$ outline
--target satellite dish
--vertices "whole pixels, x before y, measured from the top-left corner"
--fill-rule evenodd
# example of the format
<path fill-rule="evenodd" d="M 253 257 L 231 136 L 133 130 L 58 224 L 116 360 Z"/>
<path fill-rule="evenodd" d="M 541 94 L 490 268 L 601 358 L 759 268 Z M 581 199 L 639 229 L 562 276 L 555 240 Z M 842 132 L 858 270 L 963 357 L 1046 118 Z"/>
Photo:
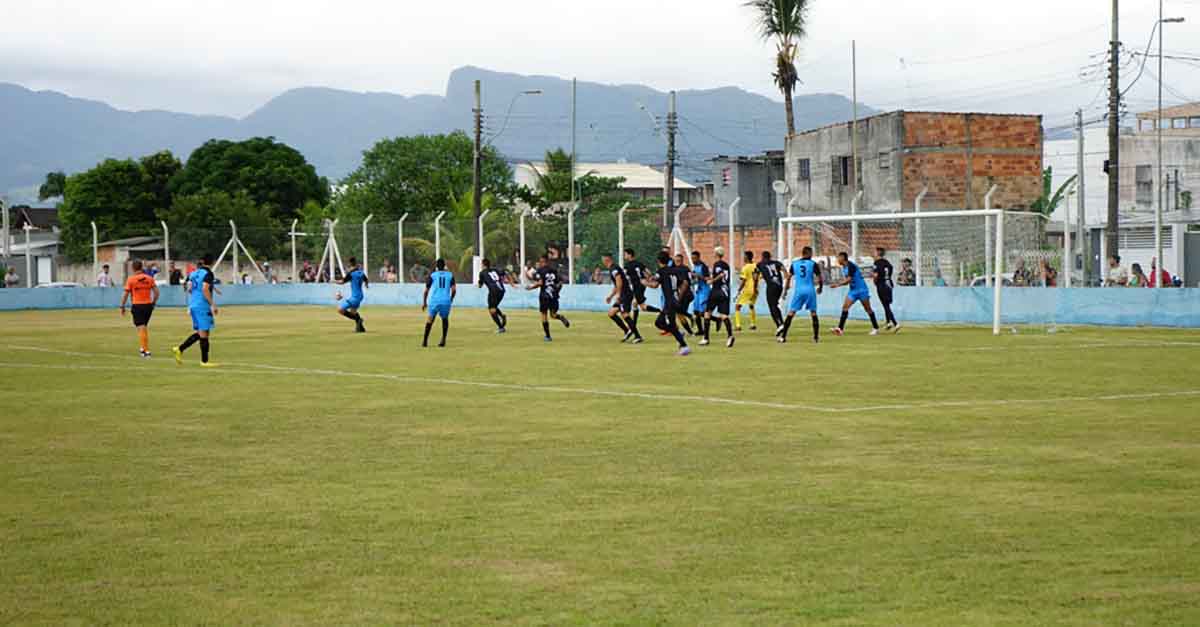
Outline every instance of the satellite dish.
<path fill-rule="evenodd" d="M 789 191 L 789 187 L 785 181 L 781 180 L 778 180 L 773 183 L 772 187 L 775 192 L 780 195 L 786 195 Z"/>

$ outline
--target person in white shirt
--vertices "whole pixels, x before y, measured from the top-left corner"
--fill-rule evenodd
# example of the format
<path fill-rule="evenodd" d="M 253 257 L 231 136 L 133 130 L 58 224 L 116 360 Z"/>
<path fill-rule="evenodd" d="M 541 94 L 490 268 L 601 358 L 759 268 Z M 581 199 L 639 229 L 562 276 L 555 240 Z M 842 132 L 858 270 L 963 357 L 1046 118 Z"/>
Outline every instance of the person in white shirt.
<path fill-rule="evenodd" d="M 109 272 L 109 264 L 104 264 L 102 269 L 96 280 L 96 287 L 114 287 Z"/>
<path fill-rule="evenodd" d="M 1108 287 L 1124 287 L 1128 286 L 1129 280 L 1129 274 L 1127 270 L 1120 265 L 1120 255 L 1109 255 L 1109 268 L 1107 278 L 1105 284 Z"/>
<path fill-rule="evenodd" d="M 4 285 L 9 288 L 16 288 L 20 286 L 20 277 L 14 267 L 8 267 L 7 272 L 4 277 Z"/>

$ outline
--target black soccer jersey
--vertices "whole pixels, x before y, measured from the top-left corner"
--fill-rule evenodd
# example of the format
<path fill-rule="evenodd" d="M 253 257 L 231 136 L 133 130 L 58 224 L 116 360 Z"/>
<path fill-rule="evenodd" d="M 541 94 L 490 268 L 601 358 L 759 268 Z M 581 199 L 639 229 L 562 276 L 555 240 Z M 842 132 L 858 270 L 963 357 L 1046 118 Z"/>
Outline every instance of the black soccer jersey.
<path fill-rule="evenodd" d="M 617 286 L 619 278 L 621 287 L 620 294 L 623 296 L 632 294 L 632 287 L 629 279 L 625 271 L 618 265 L 615 264 L 607 269 L 611 282 Z"/>
<path fill-rule="evenodd" d="M 689 268 L 680 266 L 672 266 L 671 270 L 675 272 L 678 277 L 678 284 L 684 286 L 686 292 L 691 292 L 691 272 Z"/>
<path fill-rule="evenodd" d="M 783 275 L 784 267 L 780 262 L 773 260 L 759 263 L 757 267 L 767 286 L 780 289 L 783 289 L 784 285 Z"/>
<path fill-rule="evenodd" d="M 624 270 L 625 277 L 630 283 L 631 289 L 637 290 L 643 288 L 642 280 L 647 272 L 646 266 L 636 259 L 626 263 Z"/>
<path fill-rule="evenodd" d="M 714 280 L 711 285 L 714 292 L 721 292 L 727 296 L 729 292 L 731 267 L 725 261 L 719 260 L 713 264 L 712 271 L 712 276 Z"/>
<path fill-rule="evenodd" d="M 878 290 L 879 289 L 891 290 L 894 286 L 893 277 L 894 269 L 891 263 L 885 259 L 875 259 L 874 266 L 874 282 Z"/>
<path fill-rule="evenodd" d="M 554 299 L 558 298 L 561 285 L 557 273 L 553 268 L 547 266 L 535 269 L 535 279 L 541 282 L 539 294 L 540 298 Z"/>
<path fill-rule="evenodd" d="M 482 287 L 486 286 L 490 293 L 505 293 L 505 289 L 504 281 L 506 276 L 505 271 L 493 268 L 489 268 L 481 272 L 478 285 Z"/>
<path fill-rule="evenodd" d="M 678 298 L 678 291 L 680 283 L 680 275 L 676 268 L 668 266 L 659 268 L 655 276 L 662 292 L 664 309 L 673 309 L 677 308 Z"/>

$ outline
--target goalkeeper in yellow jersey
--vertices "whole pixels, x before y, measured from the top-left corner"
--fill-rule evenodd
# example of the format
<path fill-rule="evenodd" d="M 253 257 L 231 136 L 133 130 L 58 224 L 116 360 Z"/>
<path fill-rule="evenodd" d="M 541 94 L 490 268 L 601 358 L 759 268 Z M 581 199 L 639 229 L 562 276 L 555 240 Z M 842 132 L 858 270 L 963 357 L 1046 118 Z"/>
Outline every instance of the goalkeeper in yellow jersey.
<path fill-rule="evenodd" d="M 743 306 L 747 306 L 749 313 L 751 330 L 757 330 L 757 317 L 755 309 L 755 305 L 758 299 L 758 284 L 760 276 L 758 268 L 755 264 L 753 251 L 745 251 L 744 256 L 745 263 L 740 272 L 741 283 L 739 287 L 734 313 L 735 329 L 740 332 L 742 328 L 741 313 Z"/>

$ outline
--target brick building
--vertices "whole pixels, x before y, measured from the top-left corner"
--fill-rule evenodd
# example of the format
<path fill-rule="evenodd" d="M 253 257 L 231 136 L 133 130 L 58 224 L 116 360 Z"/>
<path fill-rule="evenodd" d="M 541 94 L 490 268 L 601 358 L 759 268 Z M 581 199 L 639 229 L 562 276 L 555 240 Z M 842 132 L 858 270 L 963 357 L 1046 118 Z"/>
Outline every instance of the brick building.
<path fill-rule="evenodd" d="M 854 188 L 865 192 L 859 210 L 874 212 L 911 211 L 917 194 L 928 185 L 925 208 L 981 209 L 986 191 L 994 184 L 999 186 L 992 202 L 996 208 L 1026 210 L 1042 195 L 1042 133 L 1041 116 L 973 113 L 949 113 L 897 111 L 860 119 L 857 125 L 857 163 L 853 163 L 852 125 L 848 122 L 808 131 L 788 138 L 786 154 L 786 178 L 794 203 L 803 211 L 849 213 Z"/>

